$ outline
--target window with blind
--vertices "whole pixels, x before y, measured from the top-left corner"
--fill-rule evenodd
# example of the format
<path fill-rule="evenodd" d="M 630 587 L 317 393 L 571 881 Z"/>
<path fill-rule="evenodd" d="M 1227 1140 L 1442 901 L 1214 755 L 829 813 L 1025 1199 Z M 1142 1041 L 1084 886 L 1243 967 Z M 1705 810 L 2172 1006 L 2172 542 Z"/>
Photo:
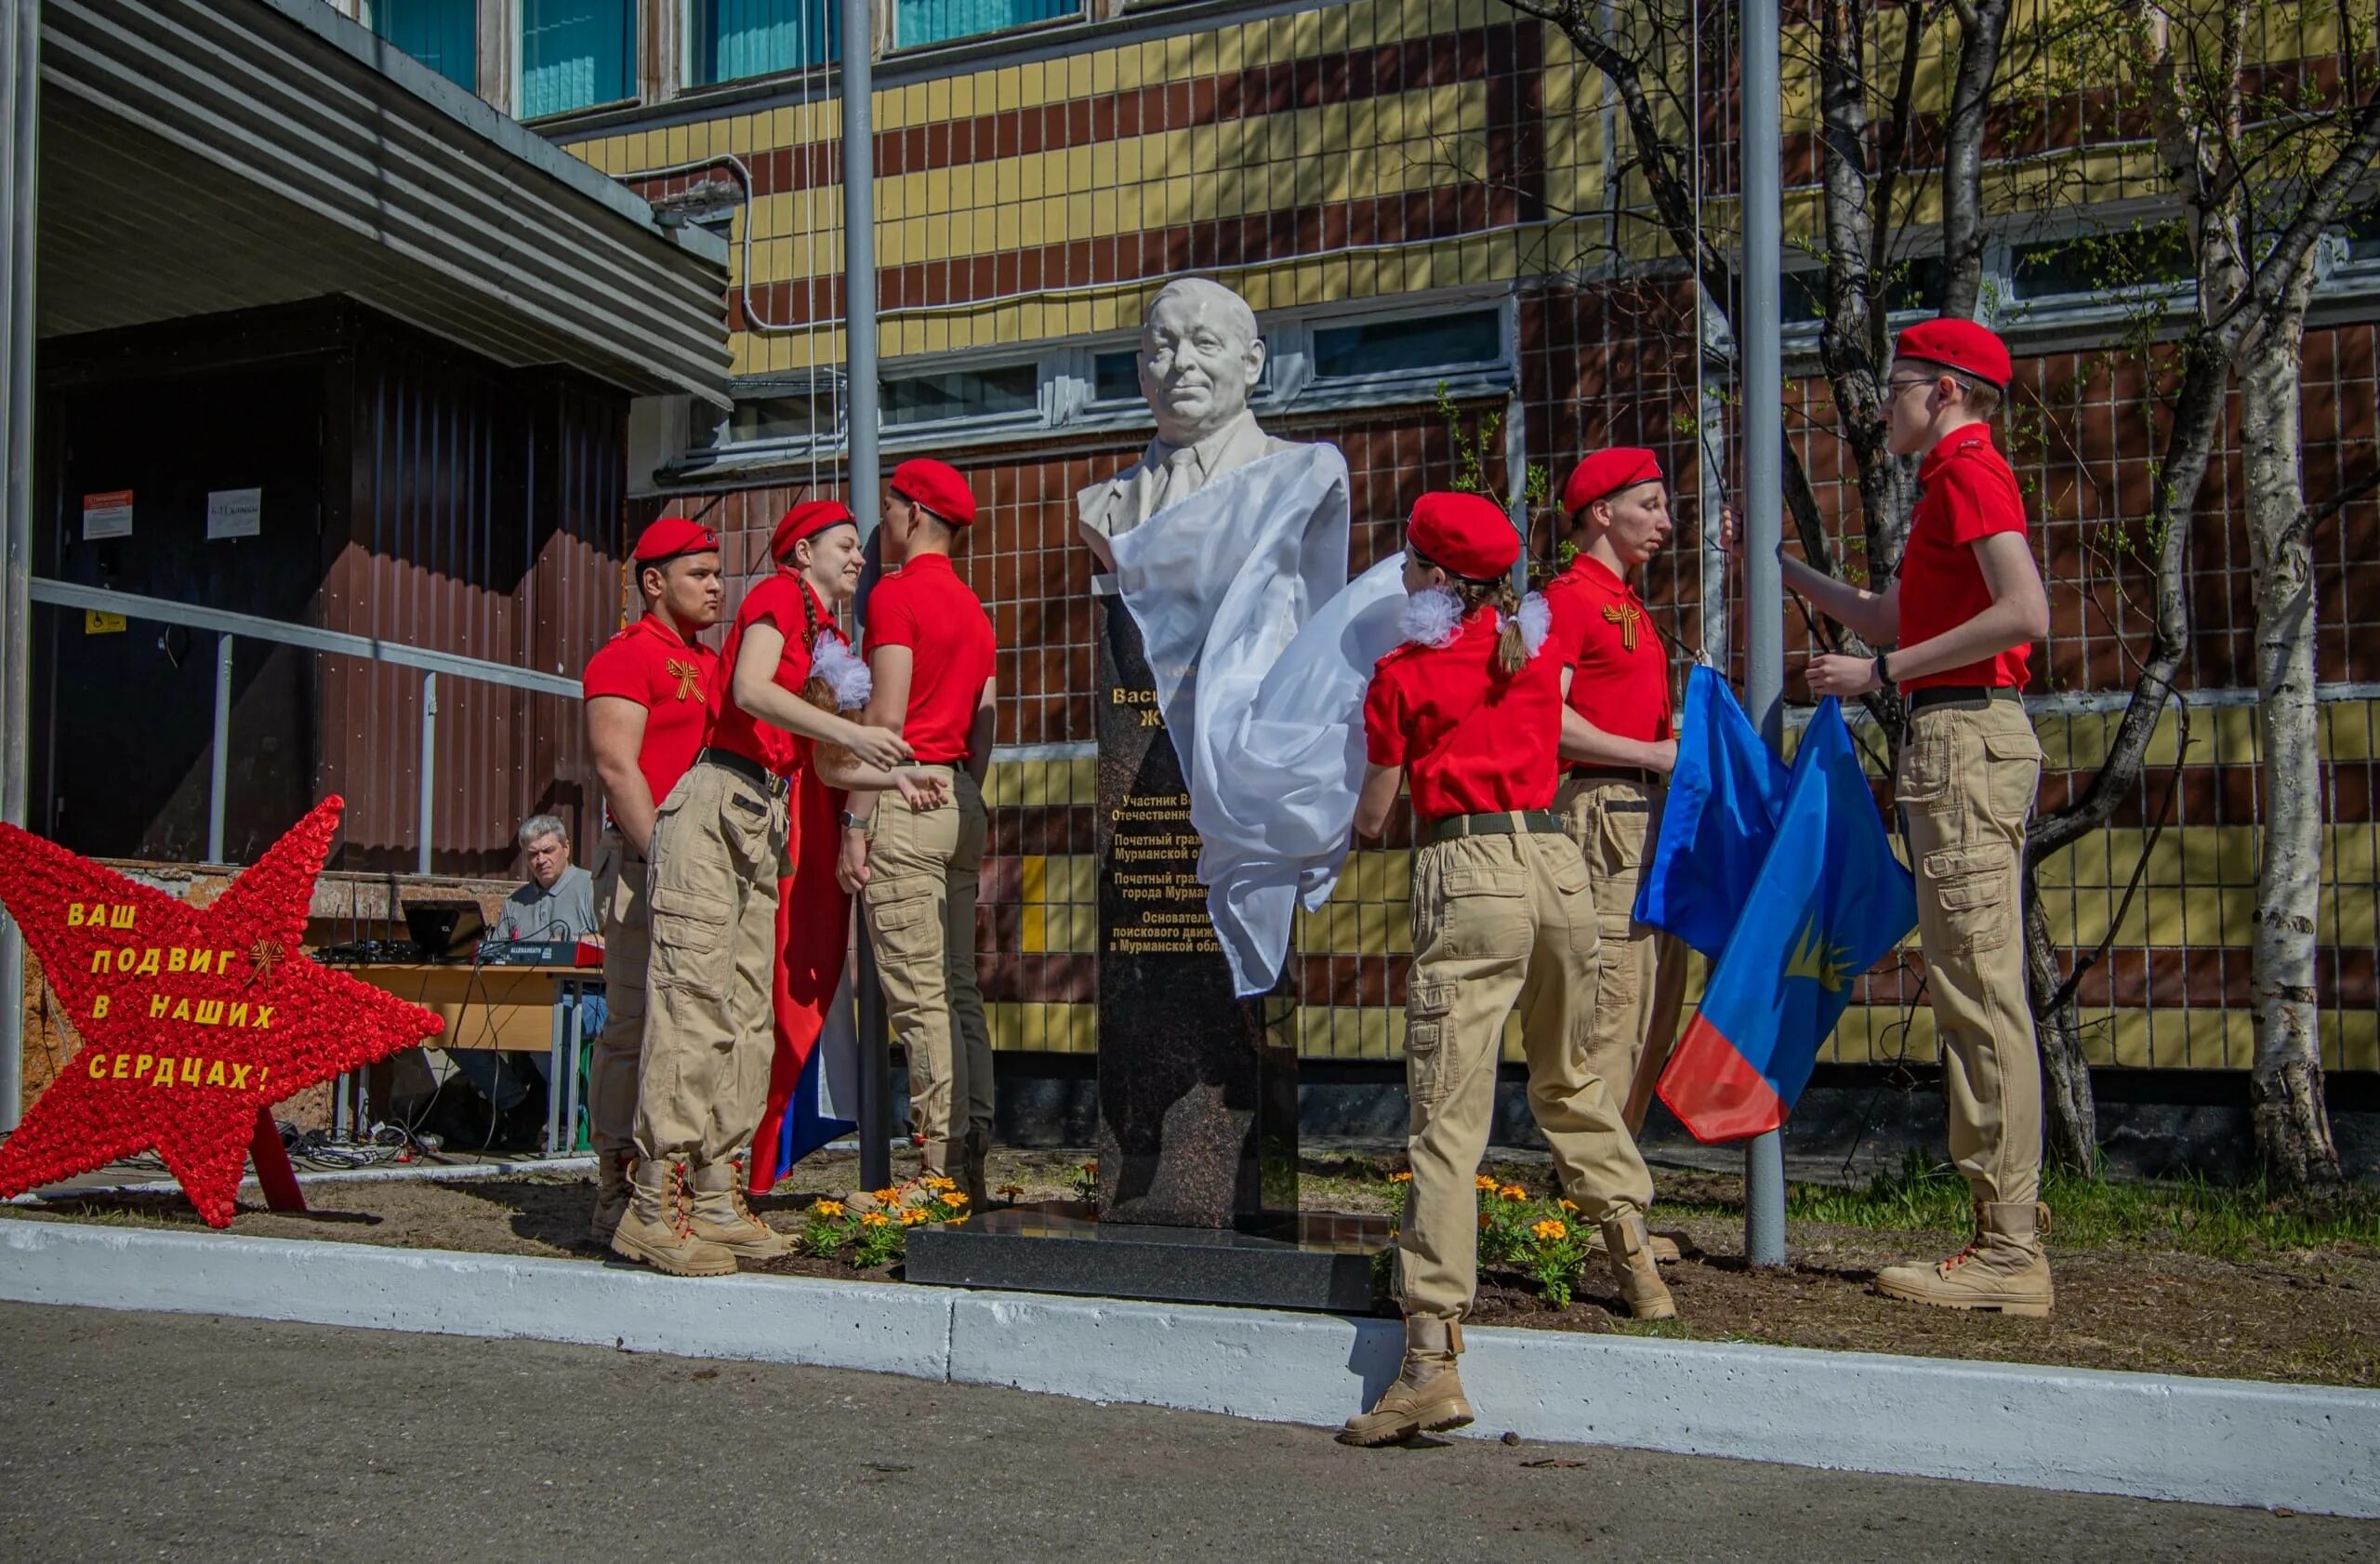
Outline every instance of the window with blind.
<path fill-rule="evenodd" d="M 477 89 L 477 0 L 374 0 L 370 7 L 371 26 L 377 36 L 466 90 Z"/>
<path fill-rule="evenodd" d="M 634 0 L 519 0 L 521 32 L 519 118 L 528 120 L 629 99 L 635 90 L 637 7 Z"/>
<path fill-rule="evenodd" d="M 1086 0 L 893 0 L 893 45 L 894 48 L 937 43 L 1005 31 L 1041 22 L 1082 17 Z"/>
<path fill-rule="evenodd" d="M 687 0 L 687 85 L 700 86 L 816 66 L 840 58 L 840 0 Z"/>

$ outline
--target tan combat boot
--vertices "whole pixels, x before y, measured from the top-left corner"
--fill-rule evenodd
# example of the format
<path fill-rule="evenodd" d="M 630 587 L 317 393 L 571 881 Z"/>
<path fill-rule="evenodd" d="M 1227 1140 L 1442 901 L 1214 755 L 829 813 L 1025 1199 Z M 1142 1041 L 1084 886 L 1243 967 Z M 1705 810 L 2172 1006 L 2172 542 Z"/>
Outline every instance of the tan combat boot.
<path fill-rule="evenodd" d="M 599 1245 L 608 1246 L 628 1209 L 630 1198 L 630 1173 L 635 1159 L 632 1147 L 600 1153 L 598 1157 L 596 1195 L 588 1228 L 588 1237 Z"/>
<path fill-rule="evenodd" d="M 986 1184 L 986 1165 L 991 1140 L 989 1129 L 972 1127 L 964 1139 L 959 1181 L 970 1202 L 969 1212 L 980 1212 L 988 1208 L 989 1195 Z"/>
<path fill-rule="evenodd" d="M 629 1206 L 610 1240 L 613 1253 L 673 1275 L 690 1277 L 728 1275 L 736 1270 L 735 1256 L 721 1246 L 695 1235 L 684 1163 L 637 1161 L 632 1170 Z"/>
<path fill-rule="evenodd" d="M 1650 1247 L 1645 1219 L 1640 1215 L 1608 1218 L 1601 1224 L 1601 1234 L 1622 1299 L 1634 1319 L 1665 1319 L 1676 1318 L 1676 1310 L 1670 1292 L 1660 1278 Z"/>
<path fill-rule="evenodd" d="M 1406 1319 L 1406 1350 L 1399 1377 L 1384 1391 L 1372 1409 L 1349 1419 L 1336 1438 L 1348 1445 L 1372 1447 L 1397 1442 L 1421 1432 L 1435 1432 L 1464 1426 L 1474 1418 L 1461 1384 L 1455 1359 L 1463 1348 L 1458 1322 L 1413 1317 Z"/>
<path fill-rule="evenodd" d="M 748 1207 L 745 1185 L 745 1163 L 741 1158 L 698 1168 L 692 1173 L 692 1230 L 696 1239 L 715 1244 L 740 1259 L 767 1259 L 785 1255 L 798 1247 L 796 1239 L 771 1227 Z"/>
<path fill-rule="evenodd" d="M 1964 1250 L 1942 1262 L 1891 1266 L 1879 1273 L 1874 1286 L 1884 1295 L 1900 1300 L 1966 1310 L 1991 1310 L 2029 1318 L 2047 1318 L 2055 1302 L 2050 1270 L 2039 1240 L 2043 1209 L 2033 1203 L 1977 1203 L 1977 1236 Z"/>
<path fill-rule="evenodd" d="M 1658 1265 L 1669 1265 L 1677 1263 L 1683 1258 L 1680 1247 L 1673 1239 L 1660 1234 L 1648 1231 L 1646 1238 L 1646 1247 Z M 1606 1253 L 1606 1246 L 1602 1233 L 1599 1228 L 1589 1233 L 1586 1239 L 1586 1248 L 1589 1253 L 1601 1255 Z"/>

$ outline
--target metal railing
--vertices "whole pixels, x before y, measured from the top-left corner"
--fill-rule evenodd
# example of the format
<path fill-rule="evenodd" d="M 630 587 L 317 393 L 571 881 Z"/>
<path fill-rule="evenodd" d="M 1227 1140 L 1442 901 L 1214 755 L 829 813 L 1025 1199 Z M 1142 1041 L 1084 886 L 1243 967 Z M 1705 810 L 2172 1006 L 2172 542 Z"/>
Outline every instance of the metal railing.
<path fill-rule="evenodd" d="M 418 807 L 418 873 L 430 873 L 438 677 L 442 675 L 578 700 L 583 689 L 577 679 L 532 671 L 456 654 L 250 615 L 51 579 L 34 578 L 31 583 L 32 601 L 60 607 L 116 614 L 131 619 L 176 625 L 218 634 L 207 842 L 208 862 L 223 862 L 234 645 L 236 639 L 266 642 L 418 669 L 422 675 L 421 765 Z"/>

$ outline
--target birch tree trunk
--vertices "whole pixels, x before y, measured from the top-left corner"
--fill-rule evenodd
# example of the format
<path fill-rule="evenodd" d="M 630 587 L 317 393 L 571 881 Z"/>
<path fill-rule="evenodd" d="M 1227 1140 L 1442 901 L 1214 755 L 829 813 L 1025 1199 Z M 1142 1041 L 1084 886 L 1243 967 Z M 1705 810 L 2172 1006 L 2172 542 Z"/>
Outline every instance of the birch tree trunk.
<path fill-rule="evenodd" d="M 2255 1047 L 2251 1091 L 2256 1146 L 2268 1177 L 2284 1188 L 2335 1182 L 2340 1170 L 2324 1102 L 2315 977 L 2322 828 L 2320 716 L 2316 695 L 2316 611 L 2300 461 L 2300 367 L 2304 315 L 2312 280 L 2310 265 L 2293 282 L 2282 303 L 2243 338 L 2238 357 L 2247 517 L 2254 581 L 2257 722 L 2264 790 L 2251 977 Z"/>

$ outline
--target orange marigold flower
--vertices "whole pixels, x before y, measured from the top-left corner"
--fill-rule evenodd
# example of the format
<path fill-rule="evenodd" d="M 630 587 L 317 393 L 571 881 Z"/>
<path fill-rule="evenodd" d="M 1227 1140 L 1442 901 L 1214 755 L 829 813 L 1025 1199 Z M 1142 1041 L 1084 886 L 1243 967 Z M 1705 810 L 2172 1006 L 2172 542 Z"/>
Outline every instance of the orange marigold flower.
<path fill-rule="evenodd" d="M 846 1213 L 846 1209 L 841 1202 L 829 1200 L 817 1202 L 812 1209 L 814 1215 L 828 1218 L 840 1217 Z"/>
<path fill-rule="evenodd" d="M 1096 1176 L 1099 1170 L 1099 1165 L 1096 1160 L 1084 1162 L 1079 1170 L 1086 1175 Z"/>
<path fill-rule="evenodd" d="M 1020 1197 L 1025 1192 L 1024 1186 L 1012 1183 L 999 1186 L 996 1193 L 1004 1198 L 1012 1199 Z"/>
<path fill-rule="evenodd" d="M 1498 1191 L 1500 1198 L 1509 1201 L 1520 1201 L 1527 1200 L 1527 1192 L 1523 1187 L 1516 1185 L 1504 1185 Z"/>
<path fill-rule="evenodd" d="M 922 1182 L 927 1189 L 938 1192 L 953 1190 L 958 1187 L 956 1182 L 945 1177 L 927 1177 Z"/>
<path fill-rule="evenodd" d="M 883 1227 L 891 1225 L 890 1220 L 879 1211 L 873 1211 L 864 1214 L 861 1219 L 863 1226 L 870 1227 Z"/>
<path fill-rule="evenodd" d="M 918 1208 L 906 1208 L 900 1213 L 900 1221 L 902 1226 L 908 1226 L 919 1225 L 930 1220 L 928 1213 Z"/>
<path fill-rule="evenodd" d="M 1476 1176 L 1474 1182 L 1477 1188 L 1484 1192 L 1495 1192 L 1499 1187 L 1499 1181 L 1493 1177 L 1483 1173 Z"/>
<path fill-rule="evenodd" d="M 1557 1200 L 1558 1205 L 1562 1210 L 1575 1214 L 1581 1209 L 1574 1202 L 1566 1198 Z"/>
<path fill-rule="evenodd" d="M 1556 1241 L 1567 1237 L 1567 1225 L 1557 1219 L 1548 1218 L 1537 1222 L 1531 1229 L 1534 1237 L 1542 1241 Z"/>
<path fill-rule="evenodd" d="M 880 1203 L 889 1204 L 894 1203 L 898 1197 L 898 1189 L 889 1186 L 873 1192 L 873 1198 Z"/>
<path fill-rule="evenodd" d="M 939 1198 L 943 1204 L 955 1208 L 969 1204 L 969 1198 L 964 1192 L 954 1189 L 943 1192 Z"/>
<path fill-rule="evenodd" d="M 1389 1175 L 1389 1183 L 1401 1184 L 1410 1183 L 1413 1176 L 1409 1171 L 1399 1171 Z"/>

